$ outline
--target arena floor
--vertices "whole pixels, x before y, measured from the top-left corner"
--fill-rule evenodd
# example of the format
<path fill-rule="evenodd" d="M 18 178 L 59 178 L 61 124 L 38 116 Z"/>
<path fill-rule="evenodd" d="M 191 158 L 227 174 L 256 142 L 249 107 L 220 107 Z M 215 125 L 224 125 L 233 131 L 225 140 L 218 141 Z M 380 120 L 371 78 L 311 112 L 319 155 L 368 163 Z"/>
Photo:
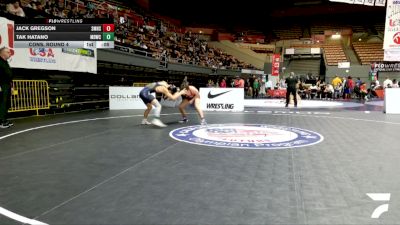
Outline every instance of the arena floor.
<path fill-rule="evenodd" d="M 248 105 L 244 112 L 207 112 L 206 117 L 209 127 L 199 127 L 197 116 L 192 110 L 187 124 L 176 123 L 180 118 L 177 109 L 163 108 L 163 121 L 170 126 L 162 129 L 152 126 L 139 125 L 142 118 L 142 110 L 113 111 L 94 111 L 28 118 L 14 120 L 15 127 L 0 130 L 0 224 L 62 224 L 75 225 L 97 224 L 332 224 L 400 224 L 400 115 L 385 115 L 379 102 L 349 106 L 345 103 L 338 106 L 309 105 L 305 103 L 298 108 L 264 107 L 260 104 Z M 381 197 L 382 201 L 375 201 L 370 198 Z"/>

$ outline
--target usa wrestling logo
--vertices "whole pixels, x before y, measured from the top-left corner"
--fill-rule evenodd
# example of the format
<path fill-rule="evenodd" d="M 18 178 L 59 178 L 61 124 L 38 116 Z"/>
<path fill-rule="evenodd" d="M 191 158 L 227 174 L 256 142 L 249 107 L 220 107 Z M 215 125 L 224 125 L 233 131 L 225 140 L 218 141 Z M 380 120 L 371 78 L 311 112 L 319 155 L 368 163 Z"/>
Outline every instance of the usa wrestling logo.
<path fill-rule="evenodd" d="M 301 147 L 317 144 L 323 140 L 323 136 L 318 133 L 303 129 L 290 127 L 262 124 L 213 124 L 215 125 L 201 126 L 192 126 L 179 128 L 171 131 L 170 135 L 173 139 L 184 142 L 193 144 L 217 147 L 248 149 L 279 149 Z"/>

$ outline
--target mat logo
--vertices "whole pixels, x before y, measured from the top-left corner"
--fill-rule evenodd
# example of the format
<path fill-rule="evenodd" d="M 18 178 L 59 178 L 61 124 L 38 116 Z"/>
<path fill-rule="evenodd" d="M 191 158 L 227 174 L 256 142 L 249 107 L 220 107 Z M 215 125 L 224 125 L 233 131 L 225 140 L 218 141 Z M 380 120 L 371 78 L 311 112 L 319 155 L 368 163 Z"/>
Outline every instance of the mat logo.
<path fill-rule="evenodd" d="M 323 136 L 315 132 L 297 128 L 263 124 L 212 124 L 214 125 L 202 126 L 192 126 L 179 128 L 170 132 L 171 137 L 176 140 L 193 144 L 217 147 L 249 149 L 281 149 L 307 146 L 316 144 L 323 141 Z"/>
<path fill-rule="evenodd" d="M 392 195 L 389 193 L 367 193 L 366 195 L 375 201 L 386 201 L 386 202 L 390 201 L 390 197 Z M 389 204 L 383 204 L 379 206 L 372 212 L 371 218 L 377 219 L 378 218 L 385 212 L 387 212 L 389 208 Z"/>

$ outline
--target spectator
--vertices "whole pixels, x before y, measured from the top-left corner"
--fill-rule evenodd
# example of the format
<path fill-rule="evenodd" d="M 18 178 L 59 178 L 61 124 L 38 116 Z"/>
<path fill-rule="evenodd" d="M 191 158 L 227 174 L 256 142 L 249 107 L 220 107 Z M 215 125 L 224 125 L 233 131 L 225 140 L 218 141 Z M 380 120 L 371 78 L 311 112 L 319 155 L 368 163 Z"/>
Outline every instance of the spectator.
<path fill-rule="evenodd" d="M 226 88 L 226 77 L 222 78 L 222 79 L 220 83 L 220 87 L 222 88 Z"/>
<path fill-rule="evenodd" d="M 7 5 L 7 12 L 14 15 L 22 17 L 25 17 L 25 14 L 23 10 L 20 6 L 20 4 L 19 0 L 13 0 L 8 4 Z"/>
<path fill-rule="evenodd" d="M 250 78 L 247 78 L 245 82 L 244 88 L 245 92 L 246 95 L 251 97 L 253 92 L 252 84 L 250 80 Z"/>
<path fill-rule="evenodd" d="M 266 85 L 265 87 L 266 81 L 265 83 L 262 79 L 258 80 L 260 81 L 260 89 L 259 94 L 261 97 L 262 99 L 265 95 L 266 97 Z"/>
<path fill-rule="evenodd" d="M 345 99 L 350 99 L 353 92 L 354 86 L 354 81 L 353 81 L 351 76 L 348 76 L 347 80 L 345 84 Z"/>
<path fill-rule="evenodd" d="M 258 98 L 258 96 L 260 89 L 260 84 L 258 78 L 255 78 L 253 81 L 253 96 L 251 97 L 256 98 Z"/>
<path fill-rule="evenodd" d="M 327 84 L 325 90 L 324 89 L 325 94 L 325 98 L 330 99 L 332 99 L 332 96 L 334 92 L 334 89 L 332 84 Z"/>
<path fill-rule="evenodd" d="M 399 88 L 399 85 L 396 79 L 393 79 L 392 83 L 393 82 L 392 88 Z"/>
<path fill-rule="evenodd" d="M 391 88 L 393 84 L 392 80 L 389 79 L 389 77 L 386 77 L 386 79 L 383 83 L 383 88 Z"/>
<path fill-rule="evenodd" d="M 335 89 L 337 87 L 339 83 L 342 83 L 342 81 L 337 74 L 333 80 L 332 79 L 332 84 Z"/>
<path fill-rule="evenodd" d="M 338 84 L 335 88 L 332 84 L 332 88 L 334 89 L 333 93 L 333 97 L 331 98 L 336 99 L 340 98 L 342 91 L 343 93 L 343 88 L 342 83 L 338 83 Z"/>
<path fill-rule="evenodd" d="M 87 4 L 88 11 L 92 11 L 92 13 L 95 9 L 95 6 L 90 0 Z"/>
<path fill-rule="evenodd" d="M 273 89 L 273 84 L 271 80 L 268 80 L 266 83 L 266 87 L 267 91 Z"/>
<path fill-rule="evenodd" d="M 360 99 L 363 99 L 368 100 L 367 93 L 368 93 L 366 85 L 365 81 L 364 83 L 363 81 L 360 85 Z"/>
<path fill-rule="evenodd" d="M 244 80 L 238 76 L 236 76 L 236 78 L 234 82 L 234 87 L 237 88 L 244 88 L 245 84 Z"/>
<path fill-rule="evenodd" d="M 356 86 L 360 86 L 362 83 L 361 79 L 359 78 L 361 77 L 357 77 L 356 84 Z"/>
<path fill-rule="evenodd" d="M 342 94 L 343 99 L 345 99 L 347 95 L 346 96 L 348 88 L 347 85 L 349 85 L 345 83 L 347 83 L 347 81 L 346 77 L 343 77 L 342 80 L 342 88 L 343 86 L 342 90 L 341 94 Z"/>
<path fill-rule="evenodd" d="M 33 0 L 29 2 L 26 6 L 26 7 L 31 8 L 35 10 L 37 9 L 36 6 L 37 0 Z"/>

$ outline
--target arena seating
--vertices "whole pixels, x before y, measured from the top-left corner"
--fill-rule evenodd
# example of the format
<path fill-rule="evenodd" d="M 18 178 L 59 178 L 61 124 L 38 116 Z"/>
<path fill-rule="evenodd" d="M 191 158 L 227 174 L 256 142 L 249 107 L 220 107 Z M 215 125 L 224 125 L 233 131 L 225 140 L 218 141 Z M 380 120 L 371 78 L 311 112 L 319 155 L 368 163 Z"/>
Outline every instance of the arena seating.
<path fill-rule="evenodd" d="M 333 44 L 325 44 L 324 46 L 323 44 L 323 49 L 327 64 L 328 65 L 338 65 L 339 62 L 344 62 L 348 61 L 346 56 L 341 45 Z"/>
<path fill-rule="evenodd" d="M 323 53 L 325 57 L 327 65 L 338 65 L 339 62 L 344 62 L 348 61 L 348 60 L 342 47 L 340 44 L 323 44 L 317 43 L 315 44 L 295 44 L 290 47 L 295 48 L 321 48 L 323 49 Z"/>
<path fill-rule="evenodd" d="M 298 39 L 302 37 L 302 30 L 300 26 L 298 25 L 290 25 L 292 26 L 282 27 L 278 28 L 273 30 L 274 33 L 279 40 L 283 40 Z"/>
<path fill-rule="evenodd" d="M 353 45 L 355 51 L 360 60 L 362 65 L 367 65 L 375 61 L 383 61 L 383 57 L 384 53 L 383 48 L 383 43 L 376 43 L 358 42 L 354 42 Z"/>

